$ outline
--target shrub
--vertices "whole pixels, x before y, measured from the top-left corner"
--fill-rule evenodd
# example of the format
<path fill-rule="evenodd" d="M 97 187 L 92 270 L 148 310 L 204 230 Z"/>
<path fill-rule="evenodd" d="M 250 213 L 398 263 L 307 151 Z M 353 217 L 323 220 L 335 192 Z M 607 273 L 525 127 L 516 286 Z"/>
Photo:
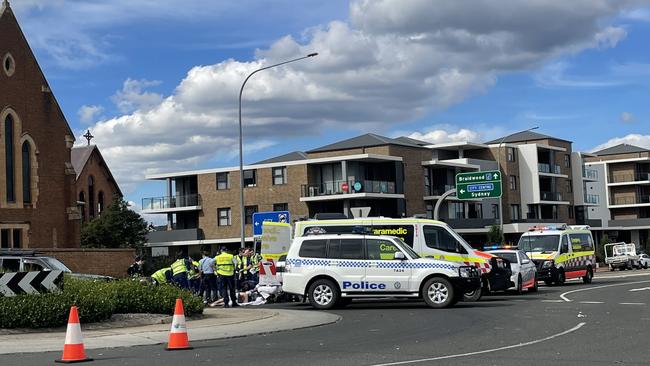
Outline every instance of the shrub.
<path fill-rule="evenodd" d="M 188 292 L 169 285 L 165 285 L 156 287 L 142 284 L 137 281 L 123 280 L 108 282 L 99 282 L 74 279 L 66 277 L 63 291 L 58 293 L 38 295 L 24 295 L 0 298 L 0 328 L 31 328 L 56 327 L 66 325 L 70 307 L 75 304 L 78 308 L 81 323 L 87 323 L 107 320 L 115 313 L 140 313 L 173 314 L 176 297 L 182 298 L 186 315 L 202 314 L 203 306 L 201 299 Z"/>

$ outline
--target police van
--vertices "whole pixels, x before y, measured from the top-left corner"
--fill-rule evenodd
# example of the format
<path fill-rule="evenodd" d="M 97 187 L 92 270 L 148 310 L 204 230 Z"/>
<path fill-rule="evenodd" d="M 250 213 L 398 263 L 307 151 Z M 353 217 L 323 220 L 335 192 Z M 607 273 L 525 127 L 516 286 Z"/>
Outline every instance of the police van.
<path fill-rule="evenodd" d="M 443 222 L 434 220 L 411 218 L 381 218 L 367 218 L 328 220 L 316 220 L 300 221 L 295 223 L 295 238 L 306 235 L 312 230 L 322 229 L 325 233 L 334 234 L 352 233 L 357 227 L 363 227 L 369 230 L 373 235 L 386 235 L 398 237 L 421 256 L 454 262 L 461 265 L 472 265 L 479 269 L 482 275 L 483 289 L 489 291 L 504 291 L 514 285 L 511 281 L 511 272 L 508 262 L 502 258 L 495 255 L 475 250 L 458 234 L 453 229 Z M 481 295 L 481 290 L 464 294 L 464 301 L 477 301 Z"/>
<path fill-rule="evenodd" d="M 595 254 L 593 238 L 588 226 L 561 226 L 534 227 L 522 235 L 518 243 L 518 248 L 526 252 L 536 265 L 538 272 L 538 280 L 542 280 L 548 285 L 556 284 L 561 286 L 567 279 L 582 278 L 583 283 L 591 283 L 595 266 Z"/>
<path fill-rule="evenodd" d="M 422 298 L 431 308 L 442 308 L 452 306 L 461 298 L 463 293 L 480 290 L 481 283 L 480 274 L 476 267 L 453 262 L 421 257 L 407 245 L 397 237 L 351 234 L 323 234 L 295 238 L 287 255 L 283 278 L 283 292 L 307 297 L 312 306 L 319 309 L 327 309 L 348 304 L 354 298 Z"/>

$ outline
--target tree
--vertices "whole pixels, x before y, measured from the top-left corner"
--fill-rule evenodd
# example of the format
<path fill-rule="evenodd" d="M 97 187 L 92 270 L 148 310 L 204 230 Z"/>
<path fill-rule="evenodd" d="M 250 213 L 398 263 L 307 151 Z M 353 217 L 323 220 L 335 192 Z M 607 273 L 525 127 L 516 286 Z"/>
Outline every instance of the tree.
<path fill-rule="evenodd" d="M 596 251 L 596 255 L 598 263 L 599 262 L 604 262 L 605 256 L 605 245 L 613 242 L 609 237 L 607 234 L 604 234 L 600 241 L 599 246 Z"/>
<path fill-rule="evenodd" d="M 503 242 L 503 237 L 499 226 L 497 225 L 492 225 L 489 231 L 487 236 L 488 238 L 488 243 L 493 244 L 502 244 Z"/>
<path fill-rule="evenodd" d="M 109 206 L 102 212 L 100 216 L 84 224 L 81 230 L 81 244 L 83 247 L 102 248 L 136 248 L 139 252 L 146 241 L 146 234 L 148 230 L 147 224 L 143 218 L 137 213 L 129 209 L 128 203 L 120 197 L 114 197 Z"/>

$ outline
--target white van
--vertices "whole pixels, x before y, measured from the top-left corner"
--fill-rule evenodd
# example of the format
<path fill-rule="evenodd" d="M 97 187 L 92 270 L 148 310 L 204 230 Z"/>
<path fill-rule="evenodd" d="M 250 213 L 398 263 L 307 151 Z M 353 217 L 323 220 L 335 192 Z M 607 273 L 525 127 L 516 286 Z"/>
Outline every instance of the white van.
<path fill-rule="evenodd" d="M 374 235 L 397 236 L 421 256 L 454 262 L 460 265 L 473 265 L 481 271 L 483 282 L 483 289 L 489 291 L 503 291 L 514 285 L 510 279 L 512 273 L 507 262 L 500 257 L 474 249 L 458 234 L 453 229 L 443 222 L 433 220 L 412 218 L 381 218 L 336 219 L 332 220 L 312 220 L 295 222 L 295 238 L 306 235 L 311 231 L 320 231 L 329 234 L 347 234 L 362 230 Z M 475 301 L 480 299 L 480 291 L 465 294 L 464 301 Z"/>
<path fill-rule="evenodd" d="M 307 297 L 313 307 L 320 309 L 327 309 L 348 304 L 353 298 L 382 298 L 386 297 L 409 298 L 422 298 L 430 307 L 437 308 L 449 307 L 454 304 L 467 292 L 480 292 L 481 283 L 480 274 L 476 267 L 445 261 L 428 258 L 422 258 L 397 237 L 349 234 L 330 235 L 326 234 L 300 237 L 295 239 L 288 252 L 283 277 L 283 292 Z"/>

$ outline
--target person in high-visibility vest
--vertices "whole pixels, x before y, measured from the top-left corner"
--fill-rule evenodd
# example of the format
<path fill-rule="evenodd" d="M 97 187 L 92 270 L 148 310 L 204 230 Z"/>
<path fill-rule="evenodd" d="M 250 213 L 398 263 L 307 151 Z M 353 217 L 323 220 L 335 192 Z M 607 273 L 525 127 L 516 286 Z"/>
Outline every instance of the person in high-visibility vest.
<path fill-rule="evenodd" d="M 253 278 L 250 271 L 252 266 L 250 252 L 250 248 L 245 248 L 242 253 L 238 259 L 238 264 L 239 280 L 237 284 L 238 289 L 242 289 L 243 284 L 250 281 Z"/>
<path fill-rule="evenodd" d="M 171 264 L 172 275 L 173 277 L 173 282 L 183 289 L 188 289 L 188 272 L 190 268 L 189 260 L 186 257 L 182 252 L 178 252 L 177 256 L 177 260 Z"/>
<path fill-rule="evenodd" d="M 151 279 L 155 282 L 153 283 L 158 285 L 170 282 L 172 278 L 171 273 L 171 269 L 170 267 L 166 267 L 157 271 L 151 275 Z"/>
<path fill-rule="evenodd" d="M 192 259 L 188 276 L 189 287 L 193 293 L 198 294 L 200 290 L 201 278 L 199 270 L 199 262 L 194 259 L 196 258 L 190 258 Z"/>
<path fill-rule="evenodd" d="M 261 255 L 260 254 L 253 251 L 252 252 L 251 257 L 252 269 L 251 267 L 252 277 L 252 281 L 253 281 L 255 285 L 260 282 L 259 281 L 259 266 L 263 259 Z"/>
<path fill-rule="evenodd" d="M 220 254 L 216 258 L 216 268 L 220 283 L 224 302 L 224 308 L 233 307 L 238 307 L 237 298 L 235 294 L 235 270 L 237 263 L 236 259 L 232 254 L 228 253 L 227 249 L 223 247 Z M 230 305 L 231 299 L 232 301 L 232 305 Z"/>

